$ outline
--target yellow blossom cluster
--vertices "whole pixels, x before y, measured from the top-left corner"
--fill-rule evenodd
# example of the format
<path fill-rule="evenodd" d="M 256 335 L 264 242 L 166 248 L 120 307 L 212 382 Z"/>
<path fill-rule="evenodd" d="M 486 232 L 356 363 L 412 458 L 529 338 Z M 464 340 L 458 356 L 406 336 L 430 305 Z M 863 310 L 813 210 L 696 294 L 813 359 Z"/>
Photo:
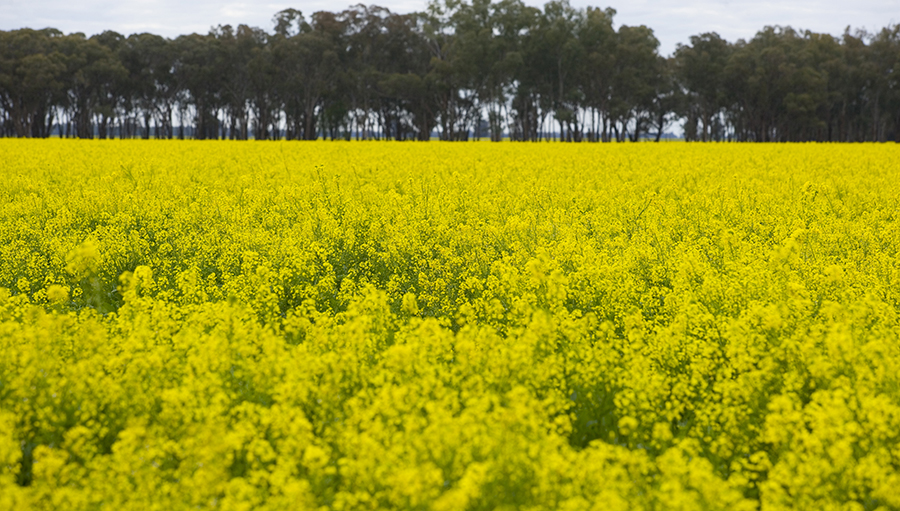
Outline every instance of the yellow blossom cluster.
<path fill-rule="evenodd" d="M 139 510 L 662 510 L 900 509 L 900 147 L 884 145 L 503 144 L 15 140 L 0 140 L 0 501 L 0 509 Z"/>

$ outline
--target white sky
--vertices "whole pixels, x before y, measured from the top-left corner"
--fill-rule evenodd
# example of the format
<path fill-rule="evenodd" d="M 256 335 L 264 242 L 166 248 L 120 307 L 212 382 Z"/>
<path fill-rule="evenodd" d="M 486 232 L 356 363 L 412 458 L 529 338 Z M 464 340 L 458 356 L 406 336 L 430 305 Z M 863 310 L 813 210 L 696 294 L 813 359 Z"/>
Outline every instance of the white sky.
<path fill-rule="evenodd" d="M 900 0 L 634 0 L 610 0 L 606 3 L 589 0 L 570 0 L 573 6 L 612 7 L 617 10 L 616 25 L 646 25 L 653 29 L 661 43 L 660 54 L 669 55 L 678 43 L 687 43 L 691 35 L 714 30 L 729 41 L 750 38 L 765 25 L 789 25 L 795 28 L 840 35 L 847 26 L 875 31 L 891 24 L 900 23 Z M 149 32 L 169 37 L 195 32 L 207 33 L 212 26 L 223 24 L 237 25 L 242 23 L 272 31 L 272 14 L 291 6 L 308 15 L 319 10 L 340 11 L 349 6 L 351 1 L 329 0 L 303 0 L 269 3 L 265 2 L 197 0 L 0 0 L 0 30 L 54 27 L 66 33 L 81 32 L 91 35 L 109 29 L 125 34 Z M 428 0 L 382 0 L 371 2 L 402 13 L 424 9 Z M 528 4 L 541 7 L 544 0 L 524 0 Z"/>

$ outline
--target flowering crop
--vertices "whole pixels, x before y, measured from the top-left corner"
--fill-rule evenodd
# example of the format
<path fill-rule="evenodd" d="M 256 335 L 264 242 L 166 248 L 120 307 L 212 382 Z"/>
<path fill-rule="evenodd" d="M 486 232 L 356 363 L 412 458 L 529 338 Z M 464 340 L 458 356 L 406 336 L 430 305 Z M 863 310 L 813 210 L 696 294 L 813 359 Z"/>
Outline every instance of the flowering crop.
<path fill-rule="evenodd" d="M 900 509 L 900 178 L 900 148 L 886 145 L 464 144 L 0 140 L 0 400 L 0 509 L 354 509 L 477 510 L 500 509 Z"/>

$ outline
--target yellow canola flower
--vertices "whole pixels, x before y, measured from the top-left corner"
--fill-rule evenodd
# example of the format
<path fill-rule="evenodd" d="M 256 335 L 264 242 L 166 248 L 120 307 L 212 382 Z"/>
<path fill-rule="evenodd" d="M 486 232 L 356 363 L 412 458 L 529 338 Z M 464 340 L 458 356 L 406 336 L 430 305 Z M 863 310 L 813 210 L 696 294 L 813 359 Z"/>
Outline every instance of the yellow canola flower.
<path fill-rule="evenodd" d="M 69 291 L 68 287 L 55 284 L 48 287 L 46 292 L 48 300 L 52 302 L 62 302 L 66 301 L 69 297 Z"/>
<path fill-rule="evenodd" d="M 1 140 L 0 195 L 0 509 L 234 510 L 363 509 L 693 510 L 898 509 L 900 476 L 900 241 L 897 210 L 900 151 L 895 145 L 589 144 L 385 143 Z"/>

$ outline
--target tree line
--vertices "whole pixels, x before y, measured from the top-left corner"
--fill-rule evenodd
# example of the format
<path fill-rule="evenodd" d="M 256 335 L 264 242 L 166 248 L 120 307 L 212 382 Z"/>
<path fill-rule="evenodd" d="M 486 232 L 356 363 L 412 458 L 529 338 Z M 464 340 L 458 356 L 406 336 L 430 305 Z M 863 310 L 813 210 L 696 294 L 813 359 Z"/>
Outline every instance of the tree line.
<path fill-rule="evenodd" d="M 456 140 L 481 139 L 589 141 L 659 140 L 677 121 L 682 123 L 686 140 L 719 141 L 900 141 L 900 25 L 889 26 L 876 33 L 846 30 L 840 37 L 783 27 L 765 27 L 749 40 L 727 41 L 714 32 L 696 35 L 665 58 L 652 29 L 645 26 L 614 26 L 614 9 L 574 8 L 565 0 L 550 0 L 540 10 L 517 0 L 432 0 L 425 11 L 401 15 L 379 6 L 356 5 L 340 12 L 319 11 L 307 18 L 295 8 L 276 13 L 271 32 L 243 25 L 214 27 L 207 35 L 191 34 L 171 39 L 147 33 L 125 36 L 110 30 L 88 38 L 82 33 L 64 34 L 57 29 L 0 31 L 0 137 L 20 137 L 254 139 L 331 139 Z"/>

